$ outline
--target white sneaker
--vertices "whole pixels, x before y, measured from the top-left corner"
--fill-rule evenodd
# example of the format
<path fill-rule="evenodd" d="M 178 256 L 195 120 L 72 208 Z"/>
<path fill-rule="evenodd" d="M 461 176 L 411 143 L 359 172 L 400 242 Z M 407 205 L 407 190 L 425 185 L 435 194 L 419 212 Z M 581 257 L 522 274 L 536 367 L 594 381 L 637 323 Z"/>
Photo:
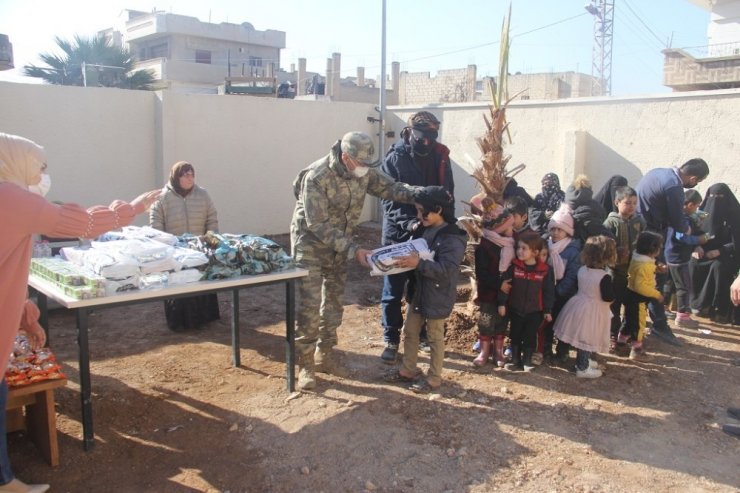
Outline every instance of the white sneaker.
<path fill-rule="evenodd" d="M 592 359 L 590 359 L 589 362 L 589 368 L 598 369 L 600 369 L 599 363 L 596 361 Z"/>
<path fill-rule="evenodd" d="M 576 376 L 579 378 L 586 378 L 591 379 L 598 378 L 602 376 L 602 371 L 597 368 L 594 368 L 590 366 L 585 370 L 576 370 Z"/>

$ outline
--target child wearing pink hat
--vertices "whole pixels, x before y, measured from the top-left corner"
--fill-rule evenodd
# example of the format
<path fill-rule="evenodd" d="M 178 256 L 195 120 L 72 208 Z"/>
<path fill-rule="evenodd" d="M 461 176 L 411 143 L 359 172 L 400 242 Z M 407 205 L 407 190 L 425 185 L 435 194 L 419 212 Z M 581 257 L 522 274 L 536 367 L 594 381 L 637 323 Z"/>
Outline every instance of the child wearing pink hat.
<path fill-rule="evenodd" d="M 577 293 L 578 285 L 578 271 L 581 266 L 580 253 L 582 245 L 580 240 L 574 237 L 575 228 L 574 219 L 568 206 L 563 204 L 552 216 L 548 225 L 549 236 L 548 243 L 549 256 L 548 263 L 552 266 L 555 283 L 555 299 L 552 314 L 555 321 L 560 311 L 568 300 Z M 551 323 L 544 327 L 542 338 L 538 338 L 538 352 L 543 351 L 544 357 L 552 357 L 552 346 L 554 338 L 553 324 Z M 563 362 L 568 358 L 569 346 L 558 342 L 558 360 Z"/>

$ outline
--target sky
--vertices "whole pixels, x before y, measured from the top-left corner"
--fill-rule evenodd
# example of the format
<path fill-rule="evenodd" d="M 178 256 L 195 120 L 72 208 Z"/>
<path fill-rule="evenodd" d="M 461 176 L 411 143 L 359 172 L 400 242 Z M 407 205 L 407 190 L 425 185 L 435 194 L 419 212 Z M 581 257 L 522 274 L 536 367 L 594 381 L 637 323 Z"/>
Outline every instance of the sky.
<path fill-rule="evenodd" d="M 364 66 L 366 77 L 375 79 L 381 71 L 382 0 L 210 0 L 172 0 L 161 2 L 141 0 L 0 0 L 0 33 L 8 35 L 13 46 L 16 69 L 0 72 L 0 80 L 35 83 L 39 81 L 22 76 L 22 66 L 29 64 L 39 65 L 38 53 L 55 51 L 54 36 L 70 39 L 76 34 L 90 36 L 111 26 L 124 9 L 150 11 L 154 9 L 196 17 L 202 21 L 239 23 L 249 22 L 258 30 L 274 29 L 286 32 L 286 49 L 282 50 L 280 64 L 286 70 L 300 58 L 307 58 L 307 70 L 324 74 L 327 60 L 335 52 L 342 53 L 342 77 L 356 76 L 356 66 Z M 500 30 L 510 2 L 504 0 L 386 0 L 386 57 L 388 74 L 393 61 L 400 62 L 402 71 L 435 73 L 439 70 L 462 68 L 475 63 L 478 77 L 497 74 Z M 615 0 L 612 76 L 612 94 L 616 96 L 669 92 L 662 84 L 663 49 L 706 46 L 709 13 L 684 0 Z M 589 0 L 512 0 L 510 72 L 533 73 L 575 71 L 591 75 L 594 17 L 583 8 Z"/>

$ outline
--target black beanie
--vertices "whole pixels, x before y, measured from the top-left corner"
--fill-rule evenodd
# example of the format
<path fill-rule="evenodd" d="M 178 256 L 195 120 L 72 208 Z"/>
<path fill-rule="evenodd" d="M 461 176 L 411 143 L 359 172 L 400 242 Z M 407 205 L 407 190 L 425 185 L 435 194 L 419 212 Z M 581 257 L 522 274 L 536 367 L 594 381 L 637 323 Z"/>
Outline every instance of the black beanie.
<path fill-rule="evenodd" d="M 443 218 L 448 224 L 452 224 L 456 223 L 456 218 L 454 214 L 454 200 L 450 193 L 442 186 L 428 186 L 414 193 L 414 201 L 422 206 L 428 211 L 436 211 L 439 206 L 442 209 L 441 214 Z"/>

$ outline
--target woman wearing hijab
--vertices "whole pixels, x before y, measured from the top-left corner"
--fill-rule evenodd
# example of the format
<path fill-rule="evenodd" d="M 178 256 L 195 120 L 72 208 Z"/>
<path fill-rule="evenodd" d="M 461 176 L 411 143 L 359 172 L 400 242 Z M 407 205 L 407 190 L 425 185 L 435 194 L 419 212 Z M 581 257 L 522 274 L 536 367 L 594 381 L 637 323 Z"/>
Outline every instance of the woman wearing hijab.
<path fill-rule="evenodd" d="M 25 326 L 29 308 L 26 301 L 28 276 L 32 251 L 32 234 L 41 234 L 54 237 L 70 237 L 93 238 L 107 231 L 130 224 L 136 215 L 143 213 L 159 195 L 160 190 L 144 193 L 129 203 L 117 200 L 107 206 L 97 206 L 85 209 L 75 204 L 55 205 L 41 196 L 50 187 L 50 179 L 46 173 L 46 155 L 42 147 L 27 139 L 18 136 L 0 133 L 0 236 L 4 239 L 0 244 L 0 368 L 6 368 L 14 340 L 19 328 Z M 49 485 L 28 485 L 14 478 L 7 453 L 5 414 L 0 419 L 0 492 L 42 492 L 48 490 Z M 7 382 L 3 379 L 0 389 L 0 410 L 4 411 L 7 403 Z M 38 190 L 34 194 L 30 189 Z"/>
<path fill-rule="evenodd" d="M 703 223 L 704 229 L 711 239 L 702 247 L 704 252 L 694 255 L 690 263 L 692 282 L 692 309 L 709 316 L 717 323 L 732 323 L 733 308 L 730 301 L 730 288 L 740 265 L 740 203 L 725 183 L 717 183 L 709 188 L 700 209 L 708 215 Z"/>
<path fill-rule="evenodd" d="M 560 187 L 559 177 L 554 173 L 548 173 L 541 179 L 542 191 L 535 196 L 534 200 L 529 212 L 529 219 L 530 227 L 541 235 L 547 233 L 547 226 L 551 217 L 559 208 L 565 197 L 564 191 Z"/>
<path fill-rule="evenodd" d="M 172 166 L 169 180 L 160 199 L 150 209 L 150 225 L 156 229 L 179 236 L 186 234 L 201 236 L 209 231 L 218 232 L 219 225 L 216 208 L 207 191 L 195 184 L 195 169 L 189 162 L 179 161 Z M 220 318 L 217 294 L 214 294 L 165 300 L 165 311 L 168 327 L 174 331 L 178 331 L 201 327 L 207 323 Z"/>
<path fill-rule="evenodd" d="M 615 193 L 618 188 L 628 186 L 628 180 L 624 177 L 620 175 L 614 175 L 607 181 L 593 198 L 597 202 L 602 206 L 607 213 L 613 212 L 617 212 L 617 207 L 615 203 Z"/>

